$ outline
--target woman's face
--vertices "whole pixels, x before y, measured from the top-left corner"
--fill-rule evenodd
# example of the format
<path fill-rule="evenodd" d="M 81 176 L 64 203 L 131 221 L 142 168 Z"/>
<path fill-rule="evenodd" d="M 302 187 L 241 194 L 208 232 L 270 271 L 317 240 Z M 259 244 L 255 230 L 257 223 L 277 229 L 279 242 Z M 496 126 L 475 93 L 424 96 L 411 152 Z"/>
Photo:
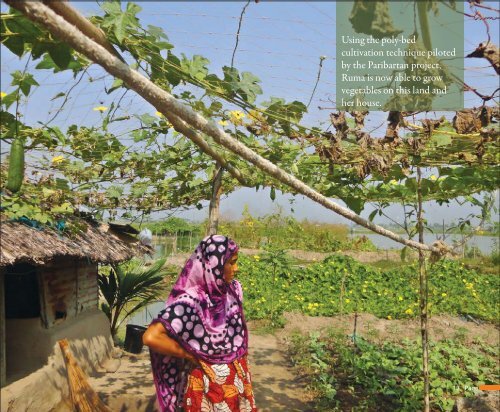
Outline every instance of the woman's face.
<path fill-rule="evenodd" d="M 230 283 L 231 283 L 234 278 L 235 274 L 238 270 L 237 259 L 238 261 L 238 254 L 236 251 L 224 265 L 223 270 L 223 277 L 225 282 L 229 284 Z"/>

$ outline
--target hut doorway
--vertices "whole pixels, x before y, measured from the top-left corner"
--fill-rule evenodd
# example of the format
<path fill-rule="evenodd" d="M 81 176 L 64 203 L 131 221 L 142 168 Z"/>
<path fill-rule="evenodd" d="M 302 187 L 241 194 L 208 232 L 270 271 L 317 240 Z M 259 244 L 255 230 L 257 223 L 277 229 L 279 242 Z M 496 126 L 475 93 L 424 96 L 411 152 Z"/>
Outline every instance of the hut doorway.
<path fill-rule="evenodd" d="M 36 351 L 32 348 L 37 345 L 33 335 L 41 326 L 41 307 L 38 275 L 36 267 L 28 264 L 17 264 L 5 267 L 3 279 L 4 283 L 5 325 L 5 352 L 6 368 L 5 375 L 7 383 L 20 378 L 43 366 L 45 360 L 36 356 Z"/>

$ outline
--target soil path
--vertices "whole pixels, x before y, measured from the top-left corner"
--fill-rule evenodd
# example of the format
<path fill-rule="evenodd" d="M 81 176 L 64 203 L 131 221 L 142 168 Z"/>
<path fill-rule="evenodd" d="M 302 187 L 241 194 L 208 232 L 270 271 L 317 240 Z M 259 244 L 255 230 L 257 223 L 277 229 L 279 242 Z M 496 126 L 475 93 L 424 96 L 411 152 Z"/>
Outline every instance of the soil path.
<path fill-rule="evenodd" d="M 249 359 L 253 382 L 253 386 L 256 404 L 260 411 L 286 411 L 290 412 L 299 411 L 303 412 L 309 410 L 307 402 L 307 394 L 303 384 L 297 381 L 297 377 L 293 373 L 287 360 L 284 346 L 279 344 L 278 338 L 273 335 L 258 335 L 251 332 L 250 339 L 250 354 Z"/>
<path fill-rule="evenodd" d="M 261 335 L 250 332 L 250 363 L 253 387 L 257 406 L 261 412 L 282 411 L 292 412 L 299 411 L 304 412 L 309 410 L 306 401 L 307 396 L 304 386 L 296 379 L 285 356 L 286 355 L 284 347 L 280 345 L 277 337 L 271 334 Z M 149 354 L 145 348 L 141 354 L 135 355 L 124 352 L 113 371 L 96 373 L 89 380 L 90 384 L 109 407 L 114 411 L 141 412 L 157 412 L 155 391 L 151 373 Z"/>
<path fill-rule="evenodd" d="M 331 317 L 312 317 L 294 313 L 285 313 L 286 327 L 273 334 L 260 335 L 256 332 L 257 322 L 249 322 L 250 336 L 250 353 L 249 358 L 254 392 L 257 406 L 261 412 L 285 411 L 290 412 L 306 412 L 314 410 L 309 404 L 310 396 L 299 376 L 294 373 L 286 356 L 286 342 L 292 332 L 296 331 L 302 334 L 332 328 L 345 335 L 352 333 L 352 327 L 354 323 L 354 315 Z M 155 404 L 155 392 L 151 372 L 148 352 L 145 350 L 139 355 L 124 353 L 117 365 L 115 360 L 105 366 L 108 372 L 103 371 L 90 378 L 89 382 L 113 411 L 142 412 L 150 412 L 157 411 Z M 455 339 L 472 346 L 478 339 L 494 347 L 498 347 L 500 336 L 498 326 L 491 324 L 479 324 L 448 315 L 441 315 L 430 318 L 431 340 Z M 395 320 L 379 319 L 369 313 L 358 314 L 357 323 L 357 333 L 375 342 L 398 342 L 403 338 L 418 339 L 420 328 L 419 319 Z"/>

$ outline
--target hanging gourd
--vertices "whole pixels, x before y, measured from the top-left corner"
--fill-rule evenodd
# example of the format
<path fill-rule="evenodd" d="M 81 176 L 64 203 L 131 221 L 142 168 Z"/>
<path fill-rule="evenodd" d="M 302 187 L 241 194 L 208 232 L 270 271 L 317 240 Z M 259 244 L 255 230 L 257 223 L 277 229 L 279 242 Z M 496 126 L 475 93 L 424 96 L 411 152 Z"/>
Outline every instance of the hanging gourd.
<path fill-rule="evenodd" d="M 19 191 L 21 187 L 24 177 L 25 160 L 24 157 L 24 147 L 23 140 L 17 135 L 12 142 L 10 152 L 8 174 L 6 188 L 14 193 Z"/>

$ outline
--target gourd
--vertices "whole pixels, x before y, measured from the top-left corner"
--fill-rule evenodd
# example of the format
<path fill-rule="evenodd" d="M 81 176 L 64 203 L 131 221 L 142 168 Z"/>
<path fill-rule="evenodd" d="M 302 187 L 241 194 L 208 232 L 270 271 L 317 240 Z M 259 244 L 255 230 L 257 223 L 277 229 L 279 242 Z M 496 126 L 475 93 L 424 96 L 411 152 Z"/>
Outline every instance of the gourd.
<path fill-rule="evenodd" d="M 24 146 L 23 141 L 20 137 L 16 137 L 12 142 L 10 152 L 8 174 L 6 188 L 12 192 L 17 192 L 21 187 L 23 181 L 24 175 L 24 168 L 25 164 L 24 153 Z"/>

